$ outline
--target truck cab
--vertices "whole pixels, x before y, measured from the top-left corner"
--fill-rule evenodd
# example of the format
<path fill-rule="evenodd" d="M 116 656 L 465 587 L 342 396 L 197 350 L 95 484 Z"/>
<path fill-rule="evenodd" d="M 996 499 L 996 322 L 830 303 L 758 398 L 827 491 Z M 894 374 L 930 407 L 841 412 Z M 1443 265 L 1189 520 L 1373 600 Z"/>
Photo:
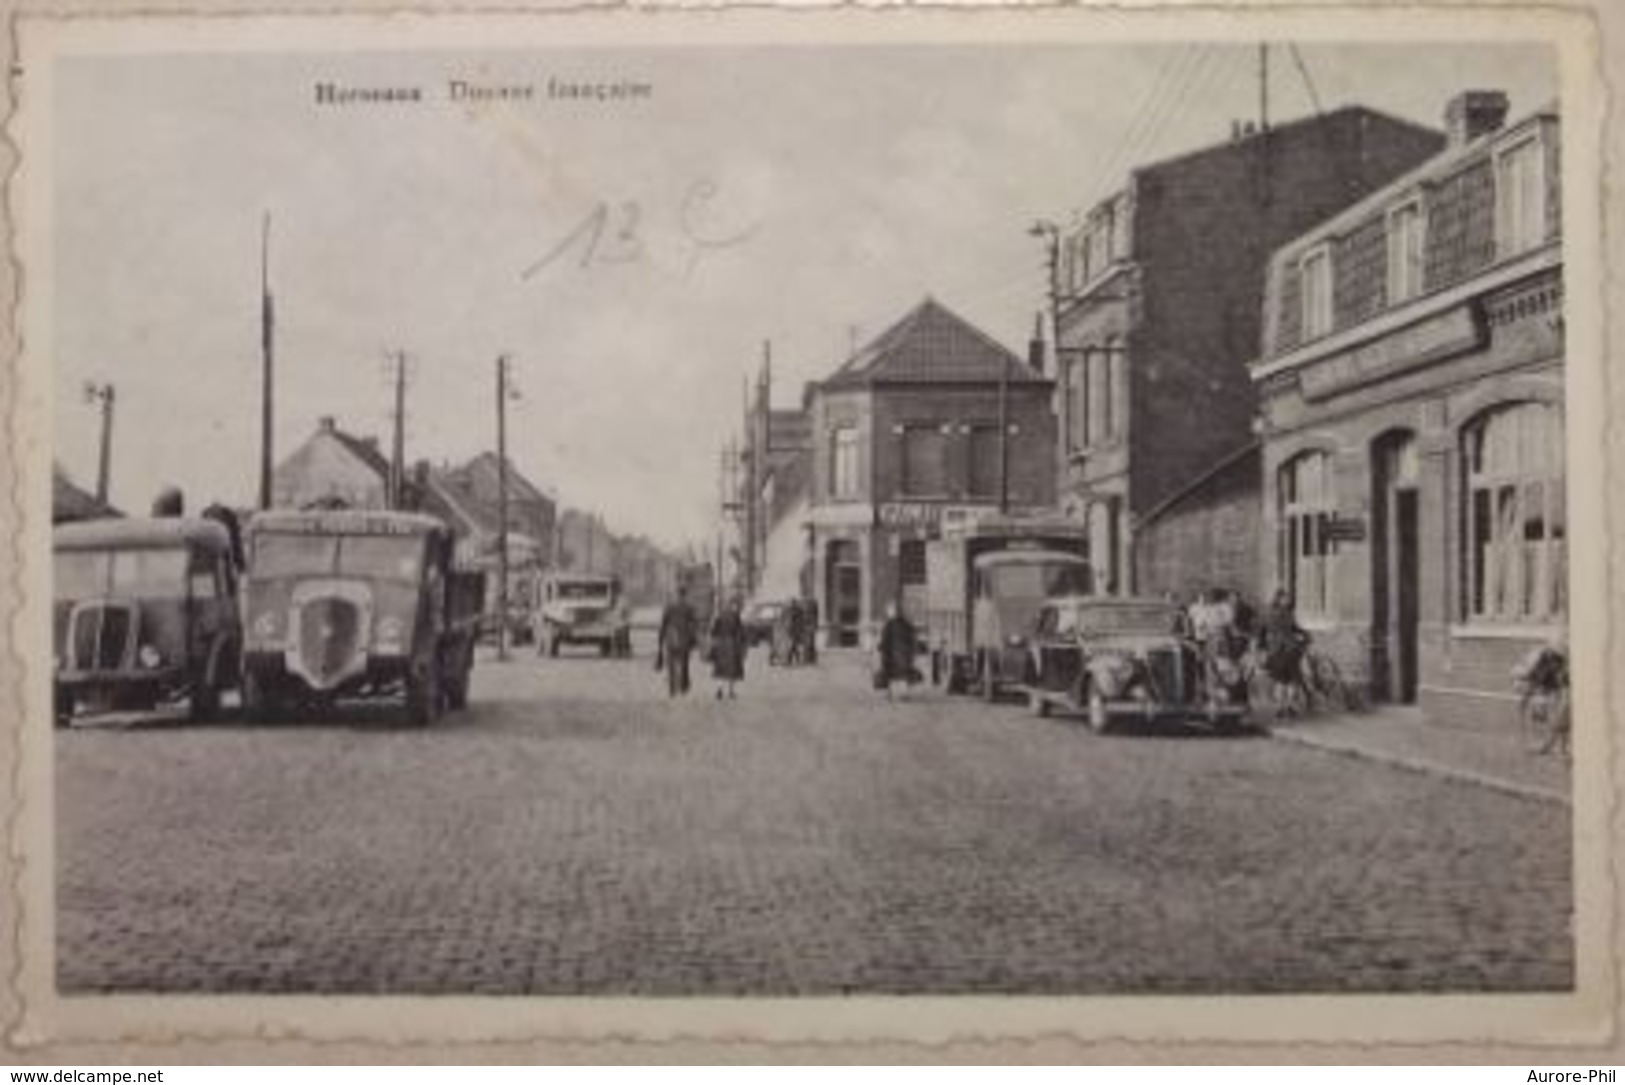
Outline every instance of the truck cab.
<path fill-rule="evenodd" d="M 250 718 L 265 718 L 293 701 L 331 702 L 342 697 L 399 697 L 406 721 L 422 727 L 433 721 L 442 710 L 466 705 L 483 590 L 480 574 L 454 570 L 450 530 L 438 519 L 414 513 L 350 510 L 261 512 L 248 524 L 243 705 Z"/>
<path fill-rule="evenodd" d="M 927 546 L 926 631 L 933 680 L 955 693 L 974 689 L 987 699 L 995 699 L 1003 689 L 1025 682 L 1027 665 L 1026 640 L 1041 605 L 1047 600 L 1066 595 L 1087 594 L 1093 591 L 1093 578 L 1081 525 L 1054 517 L 999 516 L 986 518 L 935 539 Z"/>
<path fill-rule="evenodd" d="M 213 519 L 178 518 L 110 519 L 60 525 L 53 532 L 53 632 L 56 723 L 66 726 L 78 712 L 147 711 L 164 701 L 185 697 L 192 717 L 204 719 L 218 712 L 222 691 L 236 687 L 242 634 L 237 598 L 236 570 L 229 531 Z"/>
<path fill-rule="evenodd" d="M 614 576 L 570 573 L 556 573 L 543 579 L 540 603 L 536 618 L 538 651 L 557 658 L 563 646 L 574 644 L 596 644 L 601 656 L 630 656 L 630 617 L 621 597 L 620 581 Z"/>

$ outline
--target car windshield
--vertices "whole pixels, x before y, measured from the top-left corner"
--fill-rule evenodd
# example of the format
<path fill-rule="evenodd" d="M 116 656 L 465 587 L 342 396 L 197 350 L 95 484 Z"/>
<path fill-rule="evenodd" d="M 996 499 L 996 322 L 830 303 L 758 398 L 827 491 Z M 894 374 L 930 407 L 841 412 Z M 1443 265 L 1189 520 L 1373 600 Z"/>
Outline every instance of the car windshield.
<path fill-rule="evenodd" d="M 561 583 L 556 586 L 555 594 L 557 598 L 568 600 L 595 600 L 607 598 L 609 594 L 609 587 L 608 583 L 588 582 L 586 583 Z"/>
<path fill-rule="evenodd" d="M 1175 613 L 1171 607 L 1158 604 L 1134 605 L 1084 606 L 1075 609 L 1070 622 L 1063 618 L 1062 628 L 1081 632 L 1086 635 L 1111 634 L 1165 634 L 1173 630 Z"/>
<path fill-rule="evenodd" d="M 185 596 L 186 590 L 187 550 L 178 547 L 120 550 L 58 551 L 53 558 L 54 595 L 57 599 L 76 600 L 107 594 L 151 598 Z"/>
<path fill-rule="evenodd" d="M 419 538 L 408 536 L 333 535 L 265 533 L 256 538 L 253 559 L 253 575 L 269 578 L 306 575 L 344 575 L 410 581 L 418 579 L 423 544 Z"/>
<path fill-rule="evenodd" d="M 1003 598 L 1052 598 L 1065 595 L 1086 594 L 1089 589 L 1088 566 L 1072 562 L 1059 562 L 1047 563 L 1034 562 L 993 566 L 983 571 L 983 579 L 990 595 Z"/>

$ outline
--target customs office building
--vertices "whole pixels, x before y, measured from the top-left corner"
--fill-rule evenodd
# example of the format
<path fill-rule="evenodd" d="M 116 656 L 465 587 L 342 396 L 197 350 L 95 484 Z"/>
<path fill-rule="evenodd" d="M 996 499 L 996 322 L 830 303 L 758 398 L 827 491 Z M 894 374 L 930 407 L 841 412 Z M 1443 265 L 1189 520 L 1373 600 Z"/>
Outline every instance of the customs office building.
<path fill-rule="evenodd" d="M 1251 367 L 1261 400 L 1264 584 L 1292 591 L 1300 623 L 1381 701 L 1420 704 L 1430 722 L 1506 730 L 1517 716 L 1509 670 L 1531 647 L 1563 637 L 1568 609 L 1559 118 L 1554 106 L 1507 124 L 1508 99 L 1496 91 L 1472 91 L 1449 102 L 1447 147 L 1441 154 L 1276 251 L 1267 270 L 1262 355 Z"/>

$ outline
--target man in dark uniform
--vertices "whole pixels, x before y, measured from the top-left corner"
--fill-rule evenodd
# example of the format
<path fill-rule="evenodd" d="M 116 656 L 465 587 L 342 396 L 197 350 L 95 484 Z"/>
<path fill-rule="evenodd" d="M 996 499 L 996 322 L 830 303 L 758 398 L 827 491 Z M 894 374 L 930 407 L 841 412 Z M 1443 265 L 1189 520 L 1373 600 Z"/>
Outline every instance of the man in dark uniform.
<path fill-rule="evenodd" d="M 656 660 L 657 669 L 664 667 L 667 673 L 669 697 L 686 694 L 690 689 L 689 669 L 690 657 L 697 640 L 698 621 L 694 610 L 687 600 L 686 586 L 680 586 L 675 600 L 668 604 L 662 614 Z"/>

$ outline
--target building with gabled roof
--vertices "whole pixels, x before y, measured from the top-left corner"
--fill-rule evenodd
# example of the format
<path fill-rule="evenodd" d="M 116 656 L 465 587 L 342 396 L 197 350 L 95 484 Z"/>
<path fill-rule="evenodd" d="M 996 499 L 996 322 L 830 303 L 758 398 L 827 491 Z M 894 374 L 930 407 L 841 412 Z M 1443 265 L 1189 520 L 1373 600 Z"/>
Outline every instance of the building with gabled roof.
<path fill-rule="evenodd" d="M 340 428 L 332 415 L 319 418 L 316 431 L 274 467 L 272 482 L 272 506 L 282 508 L 303 508 L 321 504 L 361 509 L 383 509 L 389 506 L 390 463 L 379 447 L 376 439 L 357 436 Z"/>
<path fill-rule="evenodd" d="M 807 547 L 810 552 L 812 588 L 830 644 L 855 644 L 872 639 L 889 603 L 923 617 L 926 543 L 939 534 L 944 521 L 972 518 L 998 509 L 1037 510 L 1053 504 L 1055 424 L 1050 405 L 1053 384 L 1022 358 L 929 296 L 823 380 L 808 387 Z"/>

